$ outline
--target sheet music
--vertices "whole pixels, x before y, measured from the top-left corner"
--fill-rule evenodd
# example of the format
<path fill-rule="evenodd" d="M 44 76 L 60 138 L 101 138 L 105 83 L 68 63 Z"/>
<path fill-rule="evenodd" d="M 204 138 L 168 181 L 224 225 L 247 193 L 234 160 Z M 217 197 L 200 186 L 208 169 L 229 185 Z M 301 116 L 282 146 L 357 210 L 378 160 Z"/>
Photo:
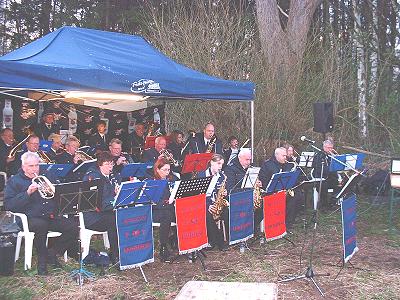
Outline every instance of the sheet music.
<path fill-rule="evenodd" d="M 354 155 L 347 155 L 346 158 L 346 165 L 345 170 L 349 170 L 354 169 L 356 168 L 356 164 L 358 156 L 356 154 Z"/>
<path fill-rule="evenodd" d="M 299 164 L 297 164 L 301 167 L 306 167 L 311 168 L 312 166 L 313 159 L 315 155 L 315 152 L 310 151 L 308 152 L 302 152 L 300 158 Z"/>
<path fill-rule="evenodd" d="M 392 160 L 391 169 L 391 173 L 398 174 L 400 174 L 400 159 L 396 160 L 398 159 L 394 159 Z"/>
<path fill-rule="evenodd" d="M 258 175 L 260 171 L 260 167 L 249 167 L 243 180 L 241 186 L 242 189 L 247 188 L 254 188 L 254 186 L 258 177 Z"/>

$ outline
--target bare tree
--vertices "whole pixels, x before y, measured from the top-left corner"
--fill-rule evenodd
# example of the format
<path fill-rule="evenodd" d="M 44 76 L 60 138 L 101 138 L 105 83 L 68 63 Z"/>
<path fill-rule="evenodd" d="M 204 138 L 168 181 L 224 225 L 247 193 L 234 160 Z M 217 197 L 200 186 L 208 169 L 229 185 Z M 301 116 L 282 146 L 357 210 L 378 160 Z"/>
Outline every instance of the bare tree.
<path fill-rule="evenodd" d="M 290 4 L 287 24 L 286 28 L 283 28 L 279 18 L 280 10 L 276 0 L 256 0 L 258 28 L 260 36 L 261 46 L 266 59 L 273 70 L 282 72 L 282 74 L 286 74 L 292 70 L 293 66 L 296 66 L 302 58 L 306 47 L 307 37 L 312 19 L 313 15 L 321 0 L 291 0 Z"/>

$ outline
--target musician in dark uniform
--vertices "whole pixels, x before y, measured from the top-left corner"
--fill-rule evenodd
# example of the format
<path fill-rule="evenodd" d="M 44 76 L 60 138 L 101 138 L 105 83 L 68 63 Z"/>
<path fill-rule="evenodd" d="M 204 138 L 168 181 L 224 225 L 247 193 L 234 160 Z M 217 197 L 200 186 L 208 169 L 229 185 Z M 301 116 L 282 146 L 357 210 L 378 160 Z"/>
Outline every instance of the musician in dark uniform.
<path fill-rule="evenodd" d="M 161 136 L 160 136 L 155 139 L 155 146 L 144 151 L 142 160 L 143 162 L 147 162 L 154 163 L 157 159 L 162 158 L 162 154 L 160 153 L 161 151 L 166 149 L 167 147 L 167 143 L 165 137 Z"/>
<path fill-rule="evenodd" d="M 101 180 L 102 193 L 101 206 L 98 211 L 86 212 L 84 214 L 85 227 L 88 229 L 98 231 L 107 231 L 110 244 L 110 259 L 114 265 L 118 260 L 118 242 L 115 218 L 115 214 L 113 210 L 113 204 L 117 191 L 118 187 L 121 183 L 121 179 L 118 173 L 114 173 L 113 170 L 114 164 L 112 155 L 108 152 L 102 152 L 97 155 L 96 166 L 88 170 L 88 171 L 82 180 L 87 181 L 97 179 Z"/>
<path fill-rule="evenodd" d="M 175 236 L 171 229 L 171 222 L 175 222 L 176 218 L 174 204 L 169 204 L 170 191 L 168 185 L 163 194 L 161 201 L 157 205 L 153 206 L 153 222 L 159 222 L 160 224 L 159 232 L 160 252 L 160 257 L 163 262 L 170 262 L 170 253 L 167 246 L 171 236 Z M 177 180 L 175 176 L 171 174 L 171 167 L 167 160 L 160 158 L 154 163 L 153 170 L 153 175 L 150 179 L 161 180 L 168 180 L 168 182 L 173 182 Z"/>
<path fill-rule="evenodd" d="M 183 160 L 182 149 L 184 145 L 183 140 L 184 142 L 184 135 L 182 131 L 178 130 L 174 130 L 171 134 L 171 141 L 168 146 L 168 148 L 176 161 L 181 161 Z"/>
<path fill-rule="evenodd" d="M 109 141 L 109 137 L 106 133 L 106 122 L 103 120 L 99 120 L 96 124 L 97 131 L 89 140 L 88 145 L 96 149 L 96 153 L 103 151 L 108 151 Z"/>
<path fill-rule="evenodd" d="M 38 275 L 47 275 L 47 263 L 53 264 L 56 268 L 60 266 L 57 256 L 62 254 L 74 244 L 76 244 L 79 230 L 78 227 L 72 219 L 57 216 L 57 202 L 53 199 L 43 199 L 38 191 L 38 185 L 31 180 L 39 174 L 39 167 L 40 157 L 35 153 L 28 152 L 21 155 L 22 165 L 22 169 L 8 181 L 5 190 L 5 209 L 14 212 L 27 214 L 29 230 L 35 233 L 34 242 L 38 255 Z M 61 236 L 56 239 L 52 248 L 47 249 L 46 242 L 48 231 L 54 231 L 61 232 Z M 54 178 L 48 177 L 49 181 Z"/>
<path fill-rule="evenodd" d="M 61 164 L 78 164 L 80 159 L 79 158 L 76 154 L 76 152 L 79 148 L 80 144 L 79 140 L 75 137 L 73 136 L 69 136 L 66 141 L 65 147 L 65 151 L 64 151 L 60 154 L 56 156 L 56 163 Z"/>
<path fill-rule="evenodd" d="M 0 131 L 0 172 L 5 172 L 8 176 L 12 175 L 8 172 L 7 164 L 15 160 L 15 156 L 10 158 L 8 157 L 10 152 L 13 148 L 14 140 L 14 135 L 13 131 L 9 128 L 5 128 L 1 130 Z M 0 190 L 3 190 L 5 182 L 4 183 L 4 178 L 2 175 L 0 178 Z"/>
<path fill-rule="evenodd" d="M 48 140 L 53 142 L 50 148 L 46 153 L 48 156 L 52 161 L 56 161 L 58 155 L 62 154 L 63 150 L 62 149 L 63 145 L 61 140 L 61 136 L 58 134 L 53 133 L 49 135 Z"/>
<path fill-rule="evenodd" d="M 145 127 L 143 123 L 136 123 L 134 131 L 128 137 L 128 141 L 126 149 L 127 153 L 128 151 L 132 156 L 133 160 L 136 162 L 140 162 L 142 159 L 142 155 L 144 150 L 145 138 Z"/>
<path fill-rule="evenodd" d="M 215 135 L 215 131 L 213 123 L 207 123 L 204 128 L 203 132 L 196 134 L 195 138 L 190 141 L 189 148 L 191 153 L 201 153 L 210 152 L 217 153 L 223 155 L 223 150 L 222 143 Z"/>
<path fill-rule="evenodd" d="M 325 180 L 322 183 L 322 187 L 320 199 L 319 207 L 330 207 L 334 205 L 333 201 L 328 198 L 328 189 L 334 189 L 334 193 L 338 188 L 338 175 L 336 171 L 333 172 L 329 171 L 331 160 L 332 152 L 334 146 L 332 140 L 325 140 L 323 143 L 323 151 L 317 153 L 314 157 L 312 165 L 313 168 L 312 173 L 313 178 L 321 178 L 322 164 L 323 168 L 322 176 Z"/>
<path fill-rule="evenodd" d="M 207 212 L 206 210 L 207 233 L 210 244 L 213 249 L 216 245 L 220 251 L 224 251 L 228 248 L 224 245 L 224 240 L 223 233 L 217 226 L 214 217 L 217 213 L 217 207 L 215 202 L 220 192 L 224 194 L 219 196 L 224 196 L 224 199 L 227 199 L 227 192 L 220 191 L 221 188 L 223 188 L 224 180 L 226 180 L 226 175 L 221 173 L 224 163 L 224 159 L 222 155 L 214 153 L 209 163 L 209 167 L 204 171 L 198 173 L 197 177 L 200 178 L 214 176 L 217 181 L 214 189 L 211 195 L 206 197 Z M 227 229 L 229 225 L 229 209 L 225 206 L 222 210 L 219 217 L 224 223 Z M 226 234 L 229 234 L 229 230 L 227 230 Z"/>
<path fill-rule="evenodd" d="M 39 140 L 48 140 L 48 137 L 53 133 L 59 134 L 60 132 L 60 126 L 54 123 L 54 113 L 51 111 L 45 111 L 42 116 L 42 120 L 37 126 L 34 130 L 35 134 L 41 139 Z"/>
<path fill-rule="evenodd" d="M 20 151 L 16 153 L 16 155 L 15 160 L 9 161 L 7 165 L 8 170 L 11 175 L 17 174 L 21 166 L 21 157 L 24 153 L 29 152 L 36 153 L 37 155 L 40 145 L 39 137 L 35 135 L 30 135 L 26 141 L 25 146 L 26 144 L 26 151 Z"/>
<path fill-rule="evenodd" d="M 262 188 L 266 189 L 268 184 L 275 173 L 286 172 L 291 171 L 296 169 L 296 166 L 291 163 L 288 163 L 287 158 L 287 151 L 284 147 L 280 147 L 275 149 L 274 154 L 271 158 L 267 160 L 262 164 L 259 174 L 259 178 L 262 183 Z M 304 199 L 304 195 L 300 188 L 295 188 L 293 196 L 286 194 L 286 226 L 288 231 L 292 230 L 297 214 Z"/>
<path fill-rule="evenodd" d="M 132 159 L 128 153 L 122 153 L 122 141 L 116 138 L 114 138 L 110 141 L 109 150 L 113 158 L 114 166 L 114 170 L 113 168 L 114 173 L 121 173 L 123 166 L 129 163 L 133 163 Z"/>
<path fill-rule="evenodd" d="M 232 161 L 238 155 L 239 151 L 238 141 L 236 137 L 235 136 L 231 136 L 228 140 L 229 144 L 229 148 L 224 150 L 224 153 L 223 153 L 226 164 L 229 165 Z"/>

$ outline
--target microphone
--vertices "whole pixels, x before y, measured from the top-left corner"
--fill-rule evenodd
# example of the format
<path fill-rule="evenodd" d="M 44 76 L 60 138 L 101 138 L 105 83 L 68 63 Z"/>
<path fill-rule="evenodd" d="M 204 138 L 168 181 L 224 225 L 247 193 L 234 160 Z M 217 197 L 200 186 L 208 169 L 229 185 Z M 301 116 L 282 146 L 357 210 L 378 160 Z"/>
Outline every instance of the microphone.
<path fill-rule="evenodd" d="M 316 142 L 314 141 L 309 139 L 304 136 L 301 136 L 300 140 L 303 141 L 313 144 Z"/>

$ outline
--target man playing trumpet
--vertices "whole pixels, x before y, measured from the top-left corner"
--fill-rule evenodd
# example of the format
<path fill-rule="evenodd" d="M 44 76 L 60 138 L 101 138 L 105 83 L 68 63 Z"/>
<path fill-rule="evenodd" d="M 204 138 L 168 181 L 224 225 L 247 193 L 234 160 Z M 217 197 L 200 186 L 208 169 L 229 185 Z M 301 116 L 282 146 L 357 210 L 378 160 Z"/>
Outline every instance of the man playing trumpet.
<path fill-rule="evenodd" d="M 60 267 L 57 256 L 63 253 L 73 245 L 76 245 L 78 234 L 78 227 L 71 219 L 57 216 L 57 202 L 53 199 L 44 199 L 37 189 L 43 188 L 33 181 L 39 172 L 39 166 L 40 158 L 36 153 L 26 152 L 21 157 L 22 165 L 21 170 L 8 181 L 5 190 L 5 199 L 4 201 L 5 209 L 13 212 L 26 214 L 28 220 L 29 230 L 35 233 L 34 242 L 38 255 L 38 275 L 47 275 L 47 266 L 49 263 L 56 267 Z M 57 238 L 52 248 L 47 249 L 46 242 L 48 231 L 54 231 L 61 232 L 61 236 Z"/>

